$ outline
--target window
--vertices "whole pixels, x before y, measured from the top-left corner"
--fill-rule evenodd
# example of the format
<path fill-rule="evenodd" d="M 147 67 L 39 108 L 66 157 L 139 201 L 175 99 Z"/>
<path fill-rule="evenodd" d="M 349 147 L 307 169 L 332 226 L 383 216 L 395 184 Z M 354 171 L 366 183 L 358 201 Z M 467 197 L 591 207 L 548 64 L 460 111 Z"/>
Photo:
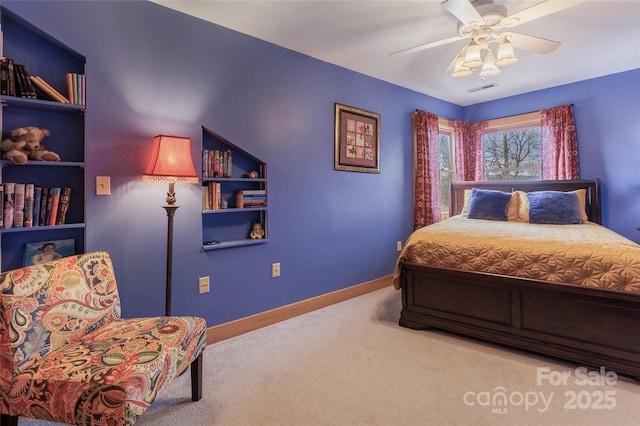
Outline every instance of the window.
<path fill-rule="evenodd" d="M 484 133 L 483 141 L 484 153 L 484 180 L 536 180 L 541 178 L 541 137 L 540 116 L 539 112 L 498 119 L 489 121 Z"/>
<path fill-rule="evenodd" d="M 483 144 L 484 150 L 484 180 L 536 180 L 541 179 L 541 136 L 540 113 L 534 112 L 526 114 L 491 120 L 487 122 L 484 132 Z M 449 205 L 449 184 L 456 177 L 455 162 L 455 141 L 453 121 L 439 118 L 439 149 L 440 187 L 440 201 L 441 219 L 448 217 Z"/>
<path fill-rule="evenodd" d="M 440 212 L 441 219 L 448 217 L 449 207 L 449 185 L 451 181 L 455 179 L 454 140 L 454 131 L 452 122 L 444 119 L 439 119 L 439 152 L 440 184 Z"/>

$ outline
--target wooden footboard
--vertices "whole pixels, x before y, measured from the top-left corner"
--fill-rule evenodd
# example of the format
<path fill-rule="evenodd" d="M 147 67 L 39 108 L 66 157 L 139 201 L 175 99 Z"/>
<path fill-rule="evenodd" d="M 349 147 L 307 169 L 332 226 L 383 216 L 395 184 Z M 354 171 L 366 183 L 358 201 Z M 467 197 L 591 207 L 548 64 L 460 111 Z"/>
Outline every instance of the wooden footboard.
<path fill-rule="evenodd" d="M 427 267 L 406 263 L 402 267 L 402 291 L 403 307 L 399 324 L 414 329 L 433 327 L 564 359 L 597 368 L 603 366 L 618 373 L 640 378 L 640 295 L 532 280 Z"/>

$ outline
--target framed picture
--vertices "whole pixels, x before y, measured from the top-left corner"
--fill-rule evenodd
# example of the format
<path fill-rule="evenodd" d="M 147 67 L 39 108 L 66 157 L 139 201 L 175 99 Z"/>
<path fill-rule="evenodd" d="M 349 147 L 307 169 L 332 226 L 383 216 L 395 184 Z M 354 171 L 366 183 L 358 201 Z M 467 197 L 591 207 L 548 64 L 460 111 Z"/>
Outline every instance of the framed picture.
<path fill-rule="evenodd" d="M 75 255 L 75 239 L 66 239 L 62 240 L 53 240 L 30 243 L 26 243 L 25 246 L 23 265 L 28 266 L 62 258 Z"/>
<path fill-rule="evenodd" d="M 335 170 L 374 173 L 380 173 L 380 114 L 336 103 L 335 108 L 335 153 L 334 166 Z"/>

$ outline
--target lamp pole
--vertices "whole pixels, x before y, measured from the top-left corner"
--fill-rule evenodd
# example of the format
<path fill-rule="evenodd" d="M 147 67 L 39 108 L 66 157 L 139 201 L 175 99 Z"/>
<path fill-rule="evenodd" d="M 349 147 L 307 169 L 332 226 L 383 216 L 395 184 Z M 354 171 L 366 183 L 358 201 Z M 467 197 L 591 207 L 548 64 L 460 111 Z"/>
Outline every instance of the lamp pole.
<path fill-rule="evenodd" d="M 174 186 L 175 182 L 170 181 L 166 199 L 167 205 L 161 206 L 166 210 L 168 223 L 167 224 L 167 248 L 166 271 L 166 285 L 165 308 L 165 315 L 170 317 L 171 313 L 172 276 L 173 241 L 173 220 L 176 210 L 181 206 L 175 205 L 176 200 Z"/>

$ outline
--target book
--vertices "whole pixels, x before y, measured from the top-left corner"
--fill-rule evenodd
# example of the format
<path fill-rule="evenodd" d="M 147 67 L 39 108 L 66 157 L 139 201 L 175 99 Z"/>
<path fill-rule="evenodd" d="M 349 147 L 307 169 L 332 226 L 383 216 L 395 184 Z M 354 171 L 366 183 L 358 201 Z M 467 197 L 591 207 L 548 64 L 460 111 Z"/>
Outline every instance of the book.
<path fill-rule="evenodd" d="M 9 58 L 3 57 L 1 61 L 2 79 L 2 86 L 0 86 L 1 94 L 3 95 L 14 96 L 16 95 L 15 86 L 15 79 L 14 64 L 13 60 Z"/>
<path fill-rule="evenodd" d="M 14 64 L 14 71 L 16 91 L 16 96 L 27 98 L 36 98 L 35 90 L 33 86 L 29 77 L 28 71 L 26 66 L 22 64 Z"/>
<path fill-rule="evenodd" d="M 22 74 L 24 77 L 24 82 L 27 95 L 28 98 L 32 98 L 33 99 L 37 98 L 37 94 L 35 88 L 32 81 L 31 81 L 29 72 L 27 66 L 23 64 L 20 65 Z"/>
<path fill-rule="evenodd" d="M 58 210 L 59 202 L 60 202 L 61 188 L 55 187 L 50 189 L 51 195 L 51 205 L 49 210 L 48 215 L 47 225 L 51 226 L 56 224 Z"/>
<path fill-rule="evenodd" d="M 217 182 L 208 182 L 208 210 L 218 210 L 219 206 L 219 202 L 220 186 Z"/>
<path fill-rule="evenodd" d="M 34 86 L 41 90 L 44 93 L 51 99 L 63 103 L 71 103 L 64 96 L 40 77 L 38 76 L 30 76 L 31 81 L 34 83 Z"/>
<path fill-rule="evenodd" d="M 75 100 L 73 96 L 73 73 L 67 73 L 66 75 L 67 89 L 67 99 L 71 102 L 69 103 L 74 103 Z"/>
<path fill-rule="evenodd" d="M 232 152 L 231 150 L 227 150 L 225 154 L 225 177 L 232 177 Z"/>
<path fill-rule="evenodd" d="M 13 227 L 16 228 L 23 227 L 24 222 L 25 202 L 25 183 L 15 183 L 14 190 L 14 220 Z"/>
<path fill-rule="evenodd" d="M 23 227 L 33 227 L 33 221 L 34 195 L 35 185 L 31 183 L 27 183 L 25 186 L 24 201 L 25 199 L 24 206 L 24 220 Z"/>
<path fill-rule="evenodd" d="M 51 215 L 52 200 L 53 194 L 53 188 L 48 188 L 47 191 L 46 203 L 44 221 L 43 225 L 48 225 Z"/>
<path fill-rule="evenodd" d="M 244 194 L 242 195 L 246 197 L 249 196 L 266 196 L 266 189 L 259 189 L 255 190 L 238 190 L 238 193 Z"/>
<path fill-rule="evenodd" d="M 4 207 L 0 208 L 0 228 L 3 228 L 4 214 Z M 1 182 L 0 185 L 0 200 L 4 201 L 4 186 Z"/>
<path fill-rule="evenodd" d="M 15 183 L 4 183 L 4 191 L 3 208 L 4 218 L 3 229 L 13 228 L 14 209 L 15 195 Z"/>
<path fill-rule="evenodd" d="M 38 186 L 34 187 L 33 210 L 32 216 L 33 218 L 33 226 L 40 226 L 40 214 L 41 204 L 42 192 L 43 188 Z"/>
<path fill-rule="evenodd" d="M 7 58 L 0 58 L 0 95 L 9 95 L 9 75 L 8 62 Z"/>
<path fill-rule="evenodd" d="M 210 210 L 209 197 L 209 190 L 208 185 L 204 185 L 203 187 L 202 185 L 202 209 L 205 210 Z"/>
<path fill-rule="evenodd" d="M 71 187 L 63 187 L 61 189 L 59 202 L 58 207 L 57 217 L 55 223 L 56 225 L 60 225 L 66 223 L 66 214 L 68 210 L 71 196 Z"/>
<path fill-rule="evenodd" d="M 44 226 L 47 224 L 46 221 L 47 208 L 49 207 L 49 188 L 45 187 L 42 188 L 41 202 L 40 211 L 39 224 L 40 226 Z"/>
<path fill-rule="evenodd" d="M 86 76 L 87 75 L 83 74 L 81 76 L 81 83 L 82 95 L 80 100 L 81 104 L 82 105 L 86 105 Z"/>

